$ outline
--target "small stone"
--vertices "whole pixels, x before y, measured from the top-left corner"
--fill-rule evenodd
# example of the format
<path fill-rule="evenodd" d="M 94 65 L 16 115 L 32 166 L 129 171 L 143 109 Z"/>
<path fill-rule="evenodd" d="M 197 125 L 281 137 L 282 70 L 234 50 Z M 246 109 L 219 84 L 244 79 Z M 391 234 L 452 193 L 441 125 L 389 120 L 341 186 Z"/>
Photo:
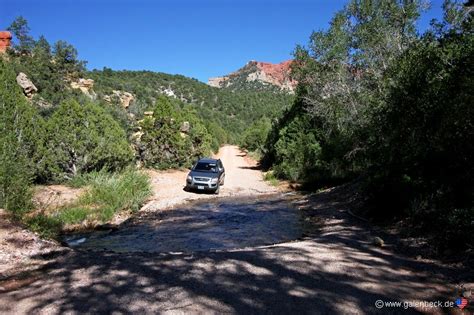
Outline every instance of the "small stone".
<path fill-rule="evenodd" d="M 379 237 L 374 237 L 373 242 L 373 244 L 377 246 L 382 247 L 384 246 L 384 242 L 383 239 L 382 239 Z"/>

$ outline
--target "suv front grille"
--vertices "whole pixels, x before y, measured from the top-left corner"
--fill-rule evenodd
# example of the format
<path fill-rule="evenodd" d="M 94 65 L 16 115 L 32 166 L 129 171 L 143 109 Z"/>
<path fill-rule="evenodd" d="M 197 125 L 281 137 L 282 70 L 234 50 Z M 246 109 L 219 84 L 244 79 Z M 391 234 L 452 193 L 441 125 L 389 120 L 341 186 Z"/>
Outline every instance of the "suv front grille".
<path fill-rule="evenodd" d="M 206 182 L 210 181 L 210 178 L 202 177 L 194 177 L 194 180 L 197 181 L 202 182 Z"/>

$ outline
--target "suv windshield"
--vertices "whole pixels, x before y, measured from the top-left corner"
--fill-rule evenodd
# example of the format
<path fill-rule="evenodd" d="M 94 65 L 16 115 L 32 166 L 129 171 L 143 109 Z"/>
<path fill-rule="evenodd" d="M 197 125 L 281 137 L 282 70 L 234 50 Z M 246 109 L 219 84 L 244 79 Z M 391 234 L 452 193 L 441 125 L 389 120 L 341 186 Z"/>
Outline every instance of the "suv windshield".
<path fill-rule="evenodd" d="M 195 171 L 210 172 L 217 172 L 217 167 L 216 163 L 210 163 L 202 162 L 198 162 L 194 168 Z"/>

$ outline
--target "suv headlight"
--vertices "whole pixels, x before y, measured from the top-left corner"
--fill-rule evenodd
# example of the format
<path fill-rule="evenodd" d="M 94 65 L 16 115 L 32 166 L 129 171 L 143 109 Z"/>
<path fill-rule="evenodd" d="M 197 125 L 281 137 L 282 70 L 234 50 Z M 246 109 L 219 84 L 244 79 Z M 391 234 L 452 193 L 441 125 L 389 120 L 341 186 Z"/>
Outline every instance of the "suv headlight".
<path fill-rule="evenodd" d="M 187 177 L 187 181 L 191 182 L 193 180 L 192 176 L 188 175 Z"/>
<path fill-rule="evenodd" d="M 218 182 L 218 178 L 212 178 L 211 181 L 212 184 L 216 184 Z"/>

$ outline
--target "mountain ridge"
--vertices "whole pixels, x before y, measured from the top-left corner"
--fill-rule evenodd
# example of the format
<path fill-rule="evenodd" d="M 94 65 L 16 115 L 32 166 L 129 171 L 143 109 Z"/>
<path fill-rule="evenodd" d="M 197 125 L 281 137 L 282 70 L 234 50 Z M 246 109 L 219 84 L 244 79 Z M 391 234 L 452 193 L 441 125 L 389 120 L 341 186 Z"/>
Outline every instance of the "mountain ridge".
<path fill-rule="evenodd" d="M 297 83 L 298 82 L 291 78 L 291 66 L 294 60 L 288 60 L 275 64 L 274 63 L 251 60 L 243 67 L 227 75 L 209 78 L 207 85 L 219 88 L 229 88 L 235 90 L 258 89 L 274 89 L 290 93 L 294 93 Z"/>

